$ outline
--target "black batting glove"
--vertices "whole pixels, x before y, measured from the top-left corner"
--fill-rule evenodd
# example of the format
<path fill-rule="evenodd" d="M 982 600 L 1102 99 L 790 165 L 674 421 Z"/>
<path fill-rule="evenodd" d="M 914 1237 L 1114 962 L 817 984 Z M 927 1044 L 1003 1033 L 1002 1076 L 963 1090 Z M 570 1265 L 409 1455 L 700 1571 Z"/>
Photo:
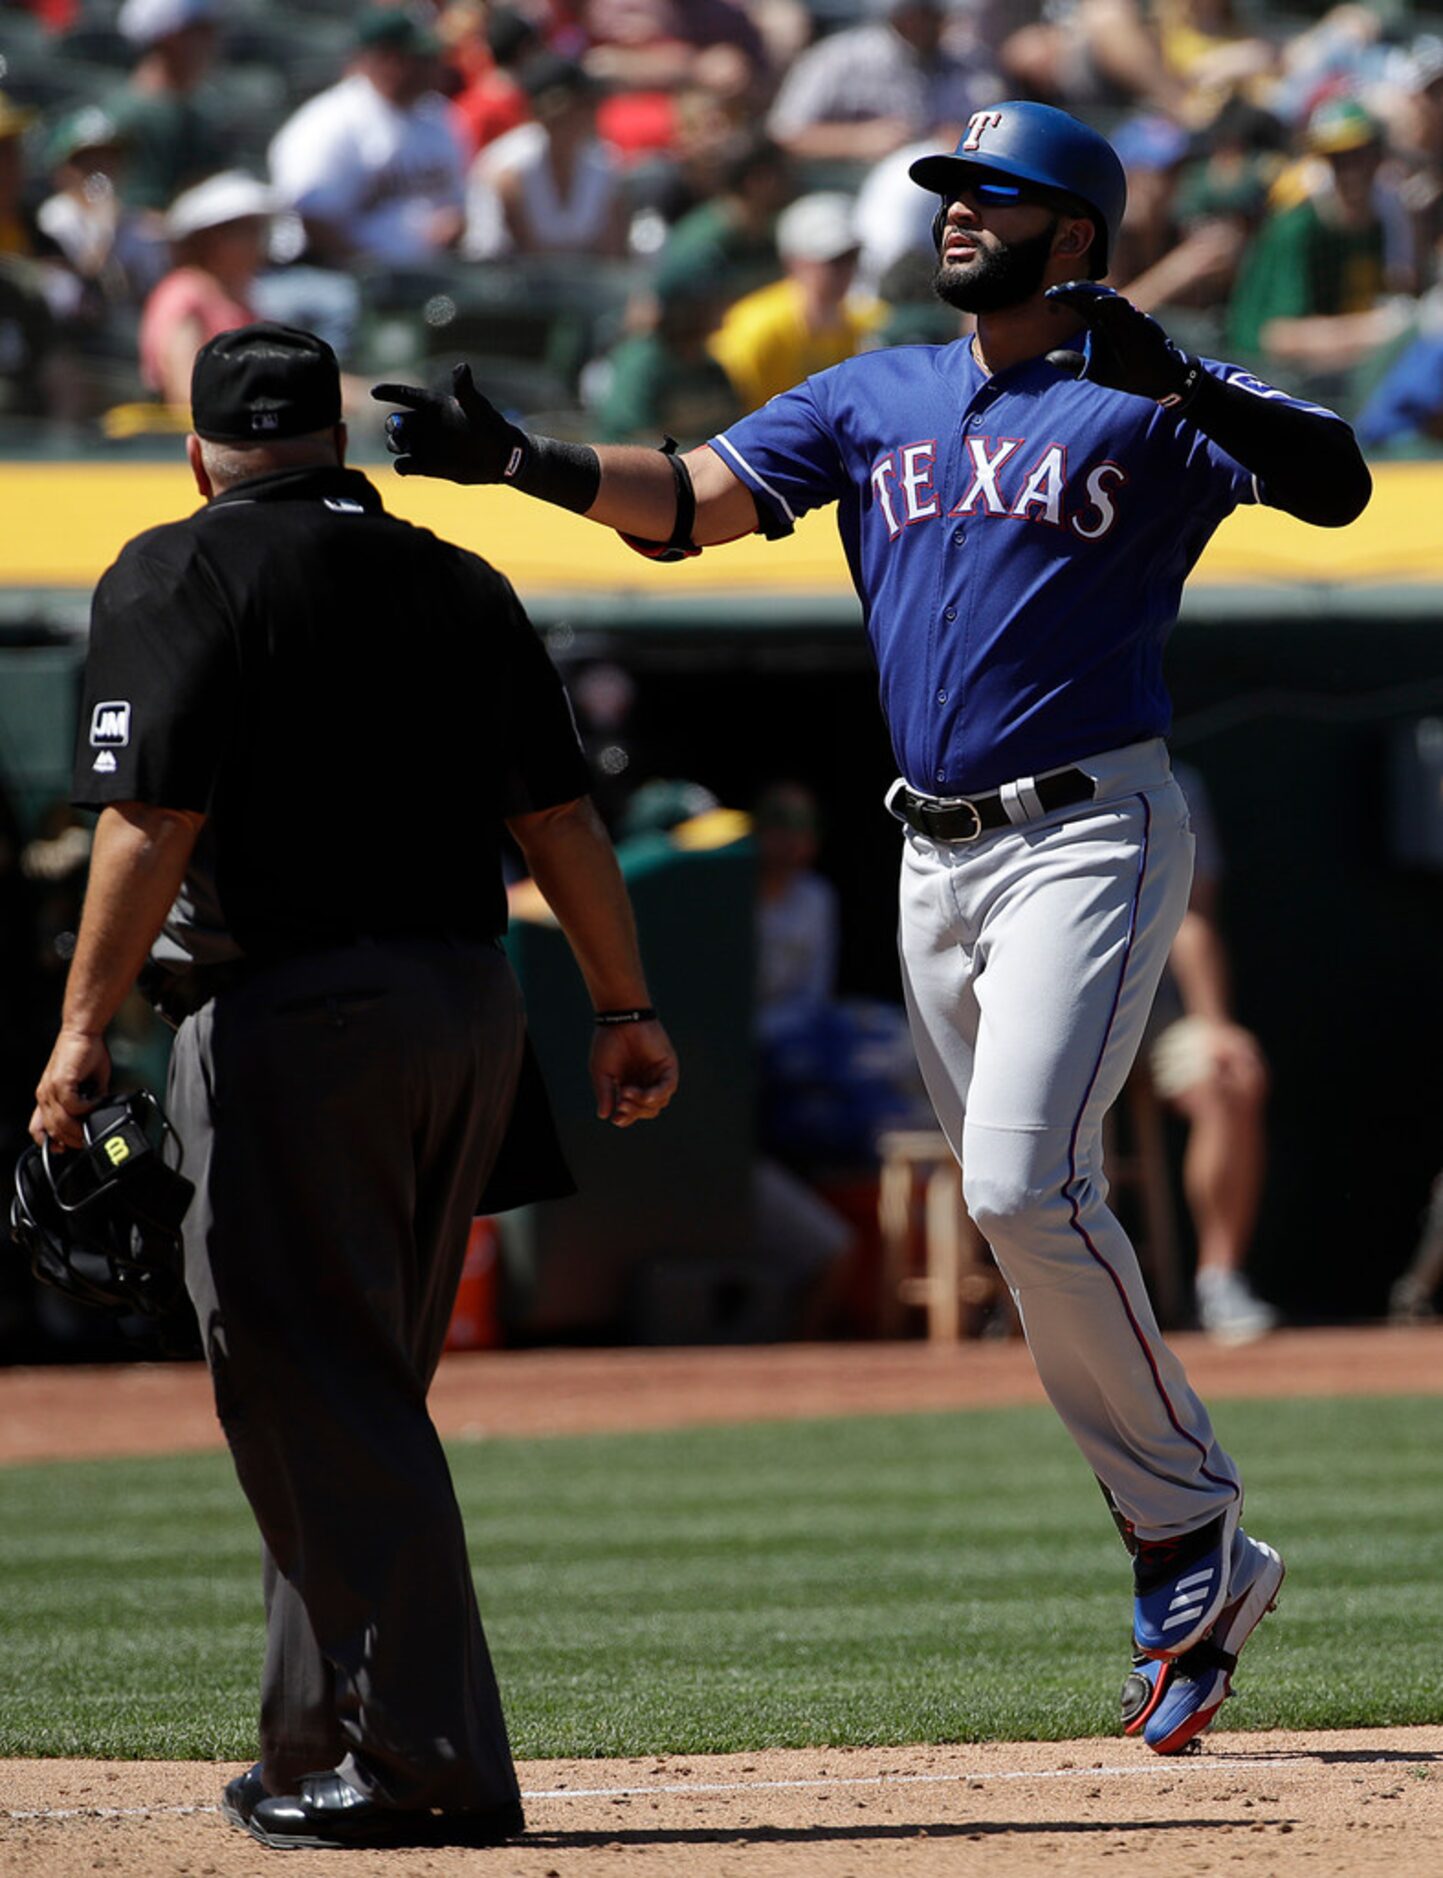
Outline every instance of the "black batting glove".
<path fill-rule="evenodd" d="M 1047 362 L 1074 376 L 1156 402 L 1175 411 L 1188 403 L 1205 373 L 1199 360 L 1176 346 L 1156 321 L 1114 290 L 1094 281 L 1076 280 L 1047 289 L 1047 300 L 1076 314 L 1088 327 L 1089 339 L 1087 354 L 1065 349 L 1048 352 Z"/>
<path fill-rule="evenodd" d="M 483 484 L 514 480 L 525 462 L 533 440 L 512 423 L 475 387 L 468 363 L 452 367 L 450 392 L 390 383 L 376 384 L 370 393 L 376 400 L 408 407 L 386 418 L 386 445 L 396 459 L 394 467 L 398 474 L 434 477 L 460 484 Z"/>

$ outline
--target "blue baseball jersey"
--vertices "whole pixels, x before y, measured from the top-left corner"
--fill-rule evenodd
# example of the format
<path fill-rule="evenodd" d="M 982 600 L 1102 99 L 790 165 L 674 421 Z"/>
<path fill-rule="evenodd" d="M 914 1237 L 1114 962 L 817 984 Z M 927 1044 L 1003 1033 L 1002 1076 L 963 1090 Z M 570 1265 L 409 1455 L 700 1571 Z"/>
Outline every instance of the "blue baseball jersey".
<path fill-rule="evenodd" d="M 944 346 L 899 347 L 858 356 L 803 382 L 709 441 L 724 462 L 753 492 L 774 533 L 787 533 L 801 513 L 836 500 L 840 533 L 879 669 L 881 698 L 900 772 L 914 789 L 938 795 L 974 793 L 1167 731 L 1171 719 L 1161 660 L 1186 577 L 1216 527 L 1239 502 L 1261 499 L 1252 475 L 1193 425 L 1148 400 L 1064 376 L 1039 357 L 987 376 L 963 339 Z M 1206 360 L 1208 371 L 1276 400 L 1286 396 L 1233 366 Z"/>

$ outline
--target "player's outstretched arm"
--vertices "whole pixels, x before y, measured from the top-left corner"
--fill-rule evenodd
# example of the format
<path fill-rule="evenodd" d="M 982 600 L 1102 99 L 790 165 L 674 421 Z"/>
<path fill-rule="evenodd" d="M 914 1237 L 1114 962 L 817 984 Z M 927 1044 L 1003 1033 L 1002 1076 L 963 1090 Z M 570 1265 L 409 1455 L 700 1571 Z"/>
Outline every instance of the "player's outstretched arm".
<path fill-rule="evenodd" d="M 1371 476 L 1351 428 L 1333 413 L 1222 379 L 1208 372 L 1200 360 L 1175 345 L 1156 321 L 1113 290 L 1093 281 L 1076 281 L 1049 288 L 1046 298 L 1076 314 L 1089 330 L 1087 354 L 1061 350 L 1048 354 L 1050 362 L 1100 384 L 1156 401 L 1200 429 L 1257 478 L 1266 502 L 1315 525 L 1335 527 L 1354 521 L 1368 503 L 1372 488 Z"/>
<path fill-rule="evenodd" d="M 679 467 L 666 452 L 635 446 L 591 446 L 534 435 L 511 423 L 473 384 L 469 366 L 454 366 L 449 392 L 391 383 L 374 386 L 373 398 L 403 407 L 386 419 L 387 445 L 399 474 L 428 476 L 464 484 L 505 483 L 637 539 L 632 544 L 663 549 L 674 542 L 678 553 L 736 538 L 758 527 L 751 493 L 706 445 L 687 453 Z M 684 513 L 688 500 L 695 503 L 691 517 Z"/>

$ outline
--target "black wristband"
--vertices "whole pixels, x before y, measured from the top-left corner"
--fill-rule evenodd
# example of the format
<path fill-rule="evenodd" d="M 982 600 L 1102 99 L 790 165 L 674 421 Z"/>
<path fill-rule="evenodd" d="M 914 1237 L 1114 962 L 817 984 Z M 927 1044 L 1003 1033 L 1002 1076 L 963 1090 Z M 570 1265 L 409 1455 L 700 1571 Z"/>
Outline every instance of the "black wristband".
<path fill-rule="evenodd" d="M 1183 379 L 1178 389 L 1156 401 L 1175 415 L 1181 415 L 1190 406 L 1207 375 L 1200 358 L 1183 352 L 1181 356 L 1185 369 Z"/>
<path fill-rule="evenodd" d="M 524 440 L 515 469 L 508 464 L 504 478 L 529 495 L 580 514 L 587 512 L 595 501 L 600 487 L 601 473 L 598 455 L 592 446 L 517 432 Z"/>
<path fill-rule="evenodd" d="M 599 1026 L 607 1027 L 655 1020 L 656 1014 L 654 1007 L 647 1006 L 624 1010 L 597 1012 L 594 1016 L 594 1022 Z"/>

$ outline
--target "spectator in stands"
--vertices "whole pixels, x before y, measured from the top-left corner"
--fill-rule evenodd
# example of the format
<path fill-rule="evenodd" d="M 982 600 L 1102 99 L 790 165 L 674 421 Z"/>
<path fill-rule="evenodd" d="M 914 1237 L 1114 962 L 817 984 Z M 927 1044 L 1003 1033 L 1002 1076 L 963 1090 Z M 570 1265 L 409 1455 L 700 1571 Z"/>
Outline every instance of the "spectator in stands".
<path fill-rule="evenodd" d="M 1420 1235 L 1408 1265 L 1392 1286 L 1389 1295 L 1389 1316 L 1393 1322 L 1403 1324 L 1430 1322 L 1438 1316 L 1436 1300 L 1443 1281 L 1443 1172 L 1434 1179 Z"/>
<path fill-rule="evenodd" d="M 1246 247 L 1261 220 L 1264 187 L 1254 163 L 1239 172 L 1230 163 L 1219 166 L 1214 187 L 1214 153 L 1206 147 L 1215 133 L 1202 133 L 1202 143 L 1159 114 L 1143 114 L 1124 123 L 1112 138 L 1128 173 L 1128 202 L 1122 232 L 1110 259 L 1110 275 L 1133 302 L 1147 311 L 1189 309 L 1216 313 L 1205 338 L 1201 329 L 1189 334 L 1188 344 L 1216 354 L 1221 347 L 1223 315 Z"/>
<path fill-rule="evenodd" d="M 1259 104 L 1266 100 L 1279 65 L 1279 51 L 1269 38 L 1241 18 L 1236 0 L 1157 0 L 1156 15 L 1159 47 L 1164 68 L 1182 91 L 1174 108 L 1181 121 L 1194 130 L 1210 124 L 1233 99 L 1241 96 Z"/>
<path fill-rule="evenodd" d="M 837 1034 L 845 1030 L 844 1007 L 836 1005 L 840 920 L 836 889 L 817 869 L 819 807 L 812 791 L 800 782 L 778 781 L 760 791 L 752 813 L 757 860 L 755 1026 L 762 1130 L 764 1137 L 774 1122 L 786 1137 L 788 1113 L 807 1112 L 811 1089 L 788 1084 L 789 1044 L 810 1062 L 817 1055 L 844 1069 L 849 1057 Z M 844 1321 L 842 1293 L 856 1234 L 847 1220 L 808 1182 L 777 1159 L 758 1155 L 753 1172 L 753 1220 L 758 1252 L 773 1269 L 789 1272 L 795 1290 L 796 1334 L 803 1337 L 836 1334 Z M 819 1161 L 856 1152 L 855 1129 L 844 1126 L 828 1139 L 825 1132 L 796 1132 L 780 1145 L 798 1147 L 800 1133 Z M 858 1094 L 845 1074 L 840 1078 L 848 1096 Z"/>
<path fill-rule="evenodd" d="M 357 18 L 355 56 L 340 82 L 307 101 L 281 128 L 270 147 L 271 177 L 281 204 L 298 212 L 304 224 L 309 258 L 320 265 L 342 267 L 358 261 L 404 266 L 421 264 L 456 245 L 464 224 L 464 167 L 445 101 L 435 92 L 440 44 L 407 9 L 372 7 Z"/>
<path fill-rule="evenodd" d="M 591 44 L 591 35 L 586 24 L 587 0 L 527 0 L 527 11 L 540 23 L 548 49 L 568 58 L 580 60 Z"/>
<path fill-rule="evenodd" d="M 65 114 L 53 128 L 45 145 L 45 158 L 56 190 L 37 209 L 37 226 L 56 245 L 78 277 L 92 286 L 106 304 L 137 304 L 158 280 L 166 265 L 166 250 L 151 220 L 128 206 L 123 193 L 125 141 L 113 119 L 99 106 L 85 106 Z"/>
<path fill-rule="evenodd" d="M 30 417 L 80 416 L 64 366 L 62 332 L 55 301 L 64 312 L 62 288 L 70 287 L 73 305 L 75 277 L 45 259 L 48 241 L 36 228 L 29 206 L 23 137 L 35 114 L 16 106 L 0 93 L 0 416 Z"/>
<path fill-rule="evenodd" d="M 707 349 L 724 305 L 724 298 L 703 279 L 686 279 L 659 289 L 647 329 L 624 338 L 605 361 L 605 389 L 597 400 L 598 433 L 604 441 L 655 443 L 666 434 L 676 438 L 684 449 L 704 441 L 742 415 L 741 405 L 727 373 Z"/>
<path fill-rule="evenodd" d="M 126 193 L 128 204 L 158 216 L 184 188 L 224 167 L 228 149 L 216 108 L 203 90 L 214 63 L 217 49 L 217 0 L 125 0 L 118 17 L 119 32 L 137 49 L 138 59 L 125 86 L 104 99 L 104 108 L 118 128 L 127 148 Z"/>
<path fill-rule="evenodd" d="M 1163 258 L 1176 244 L 1175 202 L 1181 172 L 1192 150 L 1189 134 L 1172 119 L 1158 112 L 1140 113 L 1123 121 L 1109 137 L 1127 175 L 1127 200 L 1122 229 L 1109 251 L 1109 274 L 1117 280 L 1130 282 Z"/>
<path fill-rule="evenodd" d="M 541 50 L 544 43 L 536 21 L 509 7 L 495 5 L 487 13 L 482 44 L 485 56 L 474 56 L 466 82 L 451 101 L 452 121 L 468 163 L 487 145 L 529 119 L 531 110 L 527 94 L 517 74 L 522 64 Z"/>
<path fill-rule="evenodd" d="M 1399 194 L 1411 224 L 1414 250 L 1419 257 L 1432 257 L 1435 271 L 1437 246 L 1443 235 L 1443 36 L 1423 35 L 1391 61 L 1387 83 L 1372 88 L 1370 94 L 1386 124 L 1392 166 L 1397 176 Z"/>
<path fill-rule="evenodd" d="M 876 296 L 880 311 L 879 323 L 868 335 L 862 349 L 869 350 L 898 345 L 946 345 L 972 329 L 970 316 L 963 315 L 939 299 L 934 289 L 937 267 L 936 252 L 909 251 L 893 261 L 877 282 Z"/>
<path fill-rule="evenodd" d="M 240 171 L 216 175 L 179 196 L 165 221 L 174 265 L 148 298 L 138 335 L 142 380 L 168 404 L 188 411 L 193 360 L 200 346 L 223 331 L 250 324 L 258 317 L 251 304 L 254 282 L 264 262 L 273 195 L 262 183 Z"/>
<path fill-rule="evenodd" d="M 39 248 L 35 223 L 29 211 L 24 144 L 23 140 L 36 115 L 32 110 L 17 105 L 0 92 L 0 256 L 33 257 Z"/>
<path fill-rule="evenodd" d="M 730 300 L 776 278 L 780 270 L 775 237 L 776 217 L 791 193 L 789 160 L 776 144 L 758 132 L 737 132 L 729 141 L 717 166 L 717 192 L 691 209 L 672 226 L 657 263 L 657 292 L 674 295 L 689 286 L 707 286 L 714 294 Z"/>
<path fill-rule="evenodd" d="M 837 889 L 815 869 L 819 846 L 819 809 L 813 792 L 797 782 L 781 781 L 770 785 L 757 797 L 754 812 L 758 891 L 757 912 L 758 970 L 756 1005 L 758 1034 L 764 1041 L 809 1024 L 835 996 L 840 939 Z"/>
<path fill-rule="evenodd" d="M 960 126 L 949 124 L 936 127 L 919 140 L 906 144 L 878 160 L 867 173 L 858 192 L 853 219 L 860 246 L 858 284 L 867 292 L 880 292 L 880 280 L 905 255 L 926 255 L 935 267 L 937 255 L 931 227 L 937 206 L 935 198 L 919 190 L 908 172 L 913 160 L 942 148 L 953 148 L 961 138 Z"/>
<path fill-rule="evenodd" d="M 1228 305 L 1241 262 L 1267 215 L 1269 192 L 1286 170 L 1289 132 L 1270 112 L 1235 98 L 1194 141 L 1193 155 L 1179 177 L 1171 211 L 1182 238 L 1181 250 L 1155 264 L 1160 278 L 1151 283 L 1147 305 Z M 1217 223 L 1227 224 L 1230 240 L 1193 241 L 1192 237 L 1208 235 Z"/>
<path fill-rule="evenodd" d="M 1180 763 L 1176 773 L 1188 801 L 1197 847 L 1193 887 L 1149 1024 L 1146 1050 L 1155 1089 L 1190 1124 L 1182 1176 L 1197 1239 L 1196 1302 L 1200 1326 L 1220 1341 L 1237 1345 L 1264 1335 L 1277 1323 L 1277 1312 L 1253 1293 L 1244 1271 L 1261 1199 L 1266 1157 L 1264 1111 L 1268 1082 L 1267 1066 L 1256 1038 L 1236 1022 L 1232 1013 L 1227 955 L 1217 920 L 1221 856 L 1205 786 L 1198 771 Z"/>
<path fill-rule="evenodd" d="M 535 119 L 514 129 L 482 152 L 472 170 L 468 188 L 465 251 L 472 258 L 490 258 L 504 254 L 583 254 L 620 257 L 626 253 L 628 216 L 619 162 L 596 134 L 596 85 L 580 65 L 546 52 L 529 61 L 521 74 Z"/>
<path fill-rule="evenodd" d="M 801 53 L 782 81 L 769 121 L 771 135 L 797 158 L 873 161 L 922 136 L 942 122 L 965 123 L 973 110 L 1001 96 L 1000 80 L 980 55 L 954 53 L 943 43 L 944 0 L 868 0 L 874 19 L 828 36 Z"/>
<path fill-rule="evenodd" d="M 1443 444 L 1443 307 L 1435 287 L 1420 306 L 1422 328 L 1402 350 L 1363 404 L 1355 427 L 1360 444 L 1367 450 L 1407 456 L 1435 455 Z"/>
<path fill-rule="evenodd" d="M 1282 52 L 1281 71 L 1268 97 L 1268 108 L 1290 125 L 1303 126 L 1316 106 L 1327 100 L 1364 94 L 1381 74 L 1389 54 L 1383 43 L 1384 25 L 1380 10 L 1367 5 L 1346 3 L 1330 7 L 1312 26 L 1290 35 Z"/>
<path fill-rule="evenodd" d="M 1405 330 L 1409 313 L 1386 297 L 1386 227 L 1374 189 L 1382 156 L 1379 126 L 1362 105 L 1350 98 L 1328 100 L 1313 113 L 1307 129 L 1307 150 L 1323 160 L 1324 187 L 1269 218 L 1243 262 L 1230 308 L 1228 342 L 1231 350 L 1314 372 L 1345 372 Z"/>
<path fill-rule="evenodd" d="M 584 16 L 591 44 L 584 59 L 589 72 L 618 92 L 642 93 L 700 88 L 726 98 L 740 99 L 756 89 L 768 69 L 767 46 L 745 7 L 732 0 L 589 0 Z"/>
<path fill-rule="evenodd" d="M 1077 110 L 1139 106 L 1177 116 L 1183 105 L 1184 86 L 1167 70 L 1156 25 L 1138 0 L 981 0 L 978 25 L 982 43 L 993 48 L 1010 92 Z"/>
<path fill-rule="evenodd" d="M 743 298 L 731 308 L 710 345 L 747 411 L 756 408 L 781 391 L 857 352 L 880 315 L 875 303 L 851 298 L 858 254 L 851 198 L 838 192 L 816 192 L 793 201 L 777 220 L 777 246 L 785 271 L 782 279 Z"/>

